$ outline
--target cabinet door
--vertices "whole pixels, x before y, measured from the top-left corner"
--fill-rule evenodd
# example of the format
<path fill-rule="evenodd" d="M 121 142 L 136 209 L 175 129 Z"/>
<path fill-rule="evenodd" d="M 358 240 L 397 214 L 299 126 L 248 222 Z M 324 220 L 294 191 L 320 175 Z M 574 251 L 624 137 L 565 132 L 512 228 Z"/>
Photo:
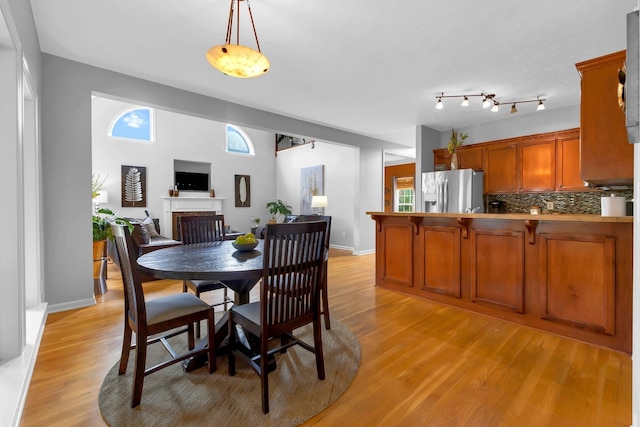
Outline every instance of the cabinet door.
<path fill-rule="evenodd" d="M 478 171 L 482 171 L 484 167 L 483 162 L 484 149 L 468 148 L 464 149 L 460 148 L 457 153 L 459 166 L 460 169 L 473 169 Z"/>
<path fill-rule="evenodd" d="M 459 299 L 461 295 L 461 271 L 460 262 L 461 252 L 460 227 L 427 226 L 422 228 L 424 255 L 423 263 L 424 269 L 422 274 L 424 279 L 422 289 L 428 291 L 451 296 Z"/>
<path fill-rule="evenodd" d="M 434 156 L 434 171 L 448 170 L 450 169 L 451 155 L 446 149 L 439 149 L 433 150 Z"/>
<path fill-rule="evenodd" d="M 557 139 L 556 144 L 556 191 L 581 191 L 585 190 L 584 182 L 581 178 L 580 173 L 580 143 L 579 134 L 571 136 Z"/>
<path fill-rule="evenodd" d="M 471 230 L 471 301 L 478 303 L 490 305 L 494 307 L 520 313 L 524 313 L 524 253 L 525 247 L 524 232 L 514 231 L 488 230 Z"/>
<path fill-rule="evenodd" d="M 555 163 L 556 159 L 555 146 L 556 144 L 555 139 L 545 139 L 528 142 L 524 142 L 518 145 L 518 171 L 519 175 L 518 184 L 518 190 L 521 192 L 542 192 L 555 190 Z"/>
<path fill-rule="evenodd" d="M 408 222 L 406 223 L 384 223 L 376 235 L 376 246 L 382 249 L 376 252 L 377 264 L 380 267 L 376 269 L 376 273 L 378 282 L 397 287 L 404 287 L 409 288 L 413 287 L 413 269 L 414 265 L 413 252 L 413 242 L 414 226 Z"/>
<path fill-rule="evenodd" d="M 615 264 L 615 238 L 596 235 L 582 235 L 540 234 L 541 275 L 543 318 L 552 321 L 563 323 L 609 335 L 615 335 Z"/>
<path fill-rule="evenodd" d="M 485 182 L 486 189 L 485 193 L 491 194 L 500 193 L 515 193 L 517 188 L 516 185 L 516 144 L 510 144 L 506 145 L 498 144 L 494 147 L 487 148 L 486 155 Z"/>
<path fill-rule="evenodd" d="M 626 131 L 624 114 L 618 105 L 617 93 L 618 77 L 618 70 L 622 68 L 626 58 L 625 51 L 615 53 L 577 64 L 576 66 L 581 74 L 581 99 L 580 114 L 581 136 L 581 179 L 600 185 L 633 185 L 633 145 L 628 143 Z"/>

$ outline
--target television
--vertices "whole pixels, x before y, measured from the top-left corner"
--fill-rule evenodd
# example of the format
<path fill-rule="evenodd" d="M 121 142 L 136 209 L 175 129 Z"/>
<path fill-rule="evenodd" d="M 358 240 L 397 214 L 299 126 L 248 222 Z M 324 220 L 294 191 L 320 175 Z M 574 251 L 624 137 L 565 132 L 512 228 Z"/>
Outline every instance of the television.
<path fill-rule="evenodd" d="M 183 172 L 175 171 L 175 184 L 178 190 L 189 191 L 196 191 L 209 192 L 209 174 L 205 173 Z"/>

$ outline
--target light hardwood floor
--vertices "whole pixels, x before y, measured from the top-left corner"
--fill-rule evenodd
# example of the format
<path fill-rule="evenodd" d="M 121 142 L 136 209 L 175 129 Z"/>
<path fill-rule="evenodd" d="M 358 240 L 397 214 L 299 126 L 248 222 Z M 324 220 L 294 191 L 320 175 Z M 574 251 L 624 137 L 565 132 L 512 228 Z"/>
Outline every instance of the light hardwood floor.
<path fill-rule="evenodd" d="M 428 301 L 396 293 L 374 286 L 374 255 L 352 256 L 343 251 L 331 250 L 329 270 L 329 292 L 332 317 L 347 325 L 358 337 L 362 350 L 362 361 L 357 377 L 339 400 L 305 424 L 324 426 L 588 426 L 628 426 L 631 422 L 631 360 L 629 356 Z M 99 298 L 96 306 L 49 315 L 22 418 L 22 426 L 104 426 L 98 407 L 97 398 L 103 377 L 118 360 L 122 331 L 122 287 L 117 270 L 110 266 L 109 292 Z M 181 281 L 156 281 L 144 284 L 150 298 L 181 290 Z"/>

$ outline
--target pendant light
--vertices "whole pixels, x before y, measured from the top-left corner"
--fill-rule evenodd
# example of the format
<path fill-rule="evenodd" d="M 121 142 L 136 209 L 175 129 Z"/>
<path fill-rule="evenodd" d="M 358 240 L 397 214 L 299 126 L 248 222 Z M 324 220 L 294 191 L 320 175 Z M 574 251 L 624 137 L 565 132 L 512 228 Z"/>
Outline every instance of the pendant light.
<path fill-rule="evenodd" d="M 259 76 L 268 72 L 270 65 L 269 60 L 261 52 L 260 47 L 249 0 L 231 0 L 229 16 L 225 42 L 224 44 L 215 46 L 209 49 L 206 54 L 207 61 L 214 67 L 223 73 L 234 77 L 243 78 L 249 78 Z M 257 50 L 239 44 L 240 9 L 239 2 L 245 2 L 247 6 L 256 43 Z M 235 44 L 232 43 L 232 38 L 234 13 L 236 9 L 236 32 Z M 235 7 L 238 1 L 237 10 Z"/>

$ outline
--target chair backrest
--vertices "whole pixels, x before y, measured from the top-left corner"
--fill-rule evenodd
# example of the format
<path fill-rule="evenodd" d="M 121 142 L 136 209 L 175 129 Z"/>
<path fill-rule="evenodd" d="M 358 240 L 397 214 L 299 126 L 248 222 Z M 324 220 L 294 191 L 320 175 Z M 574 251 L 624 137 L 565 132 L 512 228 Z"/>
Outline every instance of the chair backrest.
<path fill-rule="evenodd" d="M 127 226 L 114 223 L 112 223 L 111 227 L 117 252 L 120 262 L 120 267 L 124 289 L 125 301 L 125 316 L 129 321 L 134 331 L 137 331 L 139 325 L 146 325 L 146 315 L 145 302 L 137 262 L 137 255 L 134 243 Z"/>
<path fill-rule="evenodd" d="M 264 261 L 261 288 L 261 326 L 266 336 L 274 336 L 274 332 L 283 332 L 290 331 L 313 320 L 319 313 L 319 291 L 322 281 L 322 270 L 325 250 L 324 246 L 327 223 L 319 221 L 306 223 L 268 224 L 266 231 L 263 254 Z"/>
<path fill-rule="evenodd" d="M 182 216 L 179 218 L 180 224 L 181 239 L 183 244 L 189 244 L 221 241 L 225 239 L 224 224 L 224 215 L 203 215 L 201 216 Z"/>
<path fill-rule="evenodd" d="M 297 222 L 304 222 L 323 221 L 327 223 L 327 228 L 325 240 L 325 247 L 328 249 L 330 245 L 331 216 L 315 215 L 297 215 Z"/>

